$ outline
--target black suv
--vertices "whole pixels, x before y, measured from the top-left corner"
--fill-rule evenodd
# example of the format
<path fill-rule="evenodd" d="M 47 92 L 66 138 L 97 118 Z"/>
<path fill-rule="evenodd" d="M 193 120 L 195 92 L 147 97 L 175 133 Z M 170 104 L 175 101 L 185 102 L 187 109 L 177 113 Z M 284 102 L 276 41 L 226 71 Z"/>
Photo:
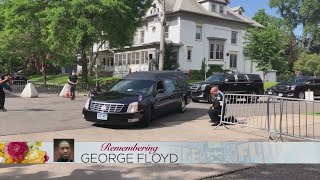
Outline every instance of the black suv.
<path fill-rule="evenodd" d="M 294 98 L 305 99 L 305 92 L 309 90 L 314 92 L 314 96 L 320 96 L 320 77 L 319 77 L 298 76 L 293 78 L 286 82 L 280 83 L 268 89 L 268 94 L 283 97 L 289 97 Z"/>
<path fill-rule="evenodd" d="M 191 92 L 187 82 L 187 76 L 179 71 L 155 71 L 153 72 L 137 72 L 129 74 L 111 87 L 105 92 L 95 96 L 88 100 L 83 110 L 83 117 L 88 121 L 104 124 L 120 125 L 137 124 L 143 127 L 149 126 L 150 122 L 155 116 L 169 112 L 173 110 L 175 111 L 184 112 L 186 105 L 191 102 Z"/>
<path fill-rule="evenodd" d="M 190 86 L 192 93 L 192 101 L 197 102 L 201 100 L 208 101 L 206 102 L 211 102 L 210 93 L 210 89 L 214 86 L 218 86 L 221 91 L 227 94 L 264 94 L 263 83 L 259 75 L 257 74 L 239 74 L 231 73 L 233 74 L 224 73 L 220 73 L 222 74 L 217 74 L 210 76 L 207 80 L 203 82 L 199 82 L 191 84 Z"/>

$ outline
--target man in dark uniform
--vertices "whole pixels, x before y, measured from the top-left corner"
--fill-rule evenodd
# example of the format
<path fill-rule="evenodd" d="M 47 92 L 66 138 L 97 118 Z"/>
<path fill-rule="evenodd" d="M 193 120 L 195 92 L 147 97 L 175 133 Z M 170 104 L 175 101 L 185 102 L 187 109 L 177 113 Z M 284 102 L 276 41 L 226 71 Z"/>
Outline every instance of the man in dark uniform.
<path fill-rule="evenodd" d="M 75 99 L 75 95 L 76 85 L 78 81 L 78 78 L 75 72 L 76 71 L 72 71 L 71 77 L 70 75 L 68 79 L 68 83 L 70 86 L 70 91 L 69 89 L 70 93 L 70 99 L 73 100 Z"/>
<path fill-rule="evenodd" d="M 65 141 L 61 141 L 63 142 L 60 142 L 58 147 L 59 149 L 59 158 L 55 161 L 58 162 L 73 162 L 73 161 L 70 156 L 71 147 L 70 146 L 69 142 Z"/>
<path fill-rule="evenodd" d="M 2 77 L 1 75 L 0 82 L 0 112 L 5 112 L 8 110 L 4 107 L 5 103 L 5 94 L 4 89 L 11 91 L 12 91 L 12 90 L 11 86 L 13 85 L 11 77 L 7 75 L 3 75 Z M 9 85 L 7 84 L 9 81 Z"/>
<path fill-rule="evenodd" d="M 220 122 L 221 117 L 218 115 L 221 115 L 224 95 L 219 89 L 216 85 L 215 87 L 212 87 L 210 91 L 211 96 L 211 100 L 213 104 L 210 108 L 208 112 L 209 115 L 211 120 L 209 122 L 213 123 L 212 126 L 215 126 L 219 124 Z"/>

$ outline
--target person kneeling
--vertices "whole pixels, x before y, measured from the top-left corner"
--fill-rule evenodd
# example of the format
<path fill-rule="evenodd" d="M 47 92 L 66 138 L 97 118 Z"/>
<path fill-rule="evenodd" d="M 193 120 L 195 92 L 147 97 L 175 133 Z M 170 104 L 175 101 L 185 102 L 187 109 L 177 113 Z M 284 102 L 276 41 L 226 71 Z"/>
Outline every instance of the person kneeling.
<path fill-rule="evenodd" d="M 219 115 L 221 115 L 222 109 L 222 104 L 224 103 L 220 103 L 223 101 L 224 95 L 219 89 L 219 88 L 215 86 L 216 87 L 212 87 L 210 91 L 211 96 L 211 100 L 213 104 L 212 105 L 208 111 L 208 113 L 210 117 L 211 120 L 209 122 L 213 123 L 212 126 L 216 126 L 219 125 L 221 118 Z"/>

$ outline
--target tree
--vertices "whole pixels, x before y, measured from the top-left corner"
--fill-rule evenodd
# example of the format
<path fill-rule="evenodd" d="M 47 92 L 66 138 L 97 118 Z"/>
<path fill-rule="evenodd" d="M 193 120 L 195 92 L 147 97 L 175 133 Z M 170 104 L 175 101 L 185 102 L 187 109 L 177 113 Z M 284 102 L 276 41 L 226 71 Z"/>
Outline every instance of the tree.
<path fill-rule="evenodd" d="M 175 55 L 176 57 L 175 51 L 174 53 L 174 48 L 172 43 L 165 43 L 164 60 L 164 70 L 178 70 L 179 68 L 179 63 L 177 62 L 177 58 L 174 58 Z"/>
<path fill-rule="evenodd" d="M 265 28 L 250 28 L 246 34 L 245 37 L 246 42 L 245 43 L 244 52 L 245 56 L 249 58 L 256 63 L 259 70 L 264 72 L 264 77 L 265 79 L 266 72 L 272 69 L 277 70 L 281 72 L 285 71 L 287 55 L 286 57 L 286 45 L 287 37 L 285 31 L 281 26 L 281 23 L 273 17 L 269 16 L 265 14 L 264 10 L 261 10 L 252 18 L 258 21 L 262 21 L 260 22 L 265 25 Z"/>
<path fill-rule="evenodd" d="M 143 16 L 144 16 L 147 9 L 151 4 L 151 0 L 115 0 L 93 1 L 74 0 L 66 1 L 60 1 L 56 0 L 53 8 L 48 12 L 49 32 L 48 42 L 52 44 L 51 49 L 63 49 L 66 47 L 72 51 L 72 46 L 75 53 L 81 56 L 82 73 L 85 82 L 88 82 L 88 66 L 87 55 L 94 43 L 106 41 L 108 42 L 110 48 L 120 48 L 126 45 L 130 45 L 131 40 L 135 31 L 140 25 Z"/>
<path fill-rule="evenodd" d="M 319 54 L 309 54 L 305 52 L 302 52 L 299 56 L 298 60 L 295 62 L 294 69 L 297 71 L 301 71 L 303 74 L 308 75 L 314 75 L 315 72 L 318 75 L 320 75 L 320 58 Z"/>
<path fill-rule="evenodd" d="M 314 45 L 316 42 L 316 40 L 320 38 L 320 30 L 319 26 L 320 20 L 320 0 L 270 0 L 269 4 L 271 8 L 276 8 L 283 19 L 285 24 L 290 30 L 291 37 L 290 48 L 289 65 L 291 68 L 296 60 L 297 60 L 298 56 L 297 36 L 294 34 L 294 30 L 296 29 L 298 25 L 302 25 L 303 33 L 301 39 L 301 44 L 302 48 L 308 52 L 315 49 Z"/>

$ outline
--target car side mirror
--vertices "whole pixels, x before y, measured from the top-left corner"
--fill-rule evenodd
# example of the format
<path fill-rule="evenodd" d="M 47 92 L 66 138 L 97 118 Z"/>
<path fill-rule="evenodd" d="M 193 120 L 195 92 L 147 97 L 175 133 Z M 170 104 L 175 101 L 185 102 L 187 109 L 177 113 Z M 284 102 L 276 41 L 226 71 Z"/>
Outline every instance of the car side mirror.
<path fill-rule="evenodd" d="M 157 93 L 164 93 L 165 92 L 164 89 L 159 89 L 158 88 Z"/>

